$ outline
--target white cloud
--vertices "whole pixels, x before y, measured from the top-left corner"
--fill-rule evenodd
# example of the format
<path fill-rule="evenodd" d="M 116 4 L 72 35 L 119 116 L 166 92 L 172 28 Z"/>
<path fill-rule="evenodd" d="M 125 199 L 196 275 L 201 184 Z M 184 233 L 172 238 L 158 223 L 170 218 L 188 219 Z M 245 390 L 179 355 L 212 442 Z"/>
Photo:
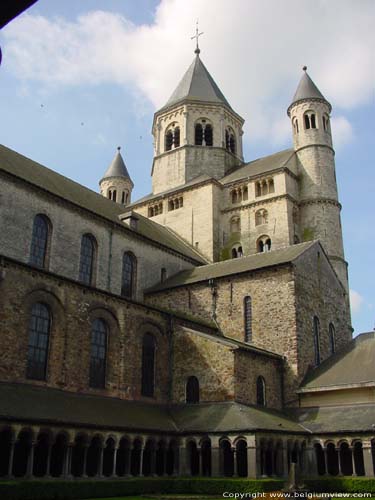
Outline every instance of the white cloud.
<path fill-rule="evenodd" d="M 361 309 L 363 304 L 364 304 L 364 298 L 356 291 L 351 289 L 350 292 L 350 300 L 352 313 L 354 314 L 358 313 Z"/>
<path fill-rule="evenodd" d="M 332 137 L 334 145 L 337 150 L 341 148 L 348 143 L 351 142 L 354 137 L 354 133 L 351 125 L 349 121 L 343 116 L 339 116 L 337 117 L 333 117 L 331 121 L 332 129 Z"/>
<path fill-rule="evenodd" d="M 334 106 L 349 109 L 363 104 L 369 100 L 374 87 L 374 75 L 371 50 L 375 43 L 375 37 L 371 22 L 375 15 L 375 1 L 362 0 L 359 8 L 356 0 L 318 0 L 314 2 L 297 0 L 282 2 L 278 0 L 233 0 L 229 10 L 227 0 L 162 0 L 157 9 L 153 24 L 136 26 L 119 14 L 101 11 L 90 12 L 77 18 L 74 22 L 59 18 L 49 19 L 39 16 L 23 15 L 5 28 L 4 64 L 23 81 L 32 80 L 49 87 L 64 85 L 91 85 L 109 82 L 133 87 L 157 107 L 162 106 L 172 92 L 193 58 L 193 43 L 190 39 L 196 19 L 199 15 L 200 27 L 205 33 L 201 40 L 202 58 L 231 104 L 247 120 L 247 135 L 254 141 L 271 139 L 274 144 L 281 144 L 290 138 L 285 112 L 301 74 L 301 65 L 307 64 L 311 76 Z M 350 123 L 341 115 L 334 122 L 335 140 L 345 142 L 352 137 Z"/>

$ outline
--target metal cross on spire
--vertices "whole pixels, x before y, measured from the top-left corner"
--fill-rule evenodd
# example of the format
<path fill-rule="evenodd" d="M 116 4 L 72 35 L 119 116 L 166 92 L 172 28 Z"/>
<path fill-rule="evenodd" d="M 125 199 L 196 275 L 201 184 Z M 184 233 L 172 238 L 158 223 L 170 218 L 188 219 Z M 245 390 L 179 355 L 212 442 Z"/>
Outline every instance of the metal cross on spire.
<path fill-rule="evenodd" d="M 198 23 L 198 19 L 196 22 L 196 34 L 190 38 L 192 39 L 196 38 L 196 48 L 194 52 L 195 52 L 198 56 L 200 52 L 198 40 L 199 40 L 199 36 L 200 36 L 204 33 L 202 32 L 199 33 Z"/>

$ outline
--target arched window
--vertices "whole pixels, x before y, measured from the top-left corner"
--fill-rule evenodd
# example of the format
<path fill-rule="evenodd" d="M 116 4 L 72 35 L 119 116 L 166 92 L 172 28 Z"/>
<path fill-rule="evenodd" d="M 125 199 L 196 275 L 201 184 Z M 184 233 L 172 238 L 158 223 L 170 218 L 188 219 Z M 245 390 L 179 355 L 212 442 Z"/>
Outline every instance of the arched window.
<path fill-rule="evenodd" d="M 42 303 L 34 303 L 31 310 L 31 315 L 29 323 L 29 337 L 27 363 L 27 378 L 38 380 L 46 380 L 46 373 L 48 353 L 49 340 L 51 324 L 51 314 L 48 306 Z"/>
<path fill-rule="evenodd" d="M 165 137 L 165 151 L 168 151 L 172 149 L 173 141 L 173 135 L 172 130 L 168 130 Z"/>
<path fill-rule="evenodd" d="M 117 195 L 117 191 L 115 190 L 113 190 L 112 200 L 115 202 L 116 202 Z"/>
<path fill-rule="evenodd" d="M 268 211 L 265 209 L 259 209 L 255 214 L 255 223 L 256 227 L 258 225 L 267 224 L 268 222 Z"/>
<path fill-rule="evenodd" d="M 329 338 L 330 348 L 331 354 L 334 354 L 336 349 L 336 339 L 335 328 L 332 322 L 329 325 Z"/>
<path fill-rule="evenodd" d="M 315 113 L 311 111 L 307 111 L 304 115 L 304 121 L 305 129 L 313 129 L 317 128 L 316 117 Z"/>
<path fill-rule="evenodd" d="M 164 283 L 166 281 L 167 277 L 167 272 L 166 268 L 162 267 L 164 268 L 161 268 L 161 283 Z"/>
<path fill-rule="evenodd" d="M 259 238 L 257 244 L 257 250 L 260 254 L 262 252 L 267 252 L 271 250 L 271 239 L 268 237 L 270 236 L 263 236 Z"/>
<path fill-rule="evenodd" d="M 310 129 L 310 118 L 308 114 L 306 114 L 304 115 L 305 129 Z"/>
<path fill-rule="evenodd" d="M 234 247 L 231 252 L 232 258 L 237 258 L 238 256 L 237 251 L 238 250 Z"/>
<path fill-rule="evenodd" d="M 250 296 L 245 296 L 244 301 L 244 324 L 245 342 L 251 342 L 252 340 L 252 301 Z"/>
<path fill-rule="evenodd" d="M 226 148 L 227 150 L 234 154 L 236 153 L 236 141 L 234 131 L 229 127 L 228 127 L 225 132 L 225 136 Z"/>
<path fill-rule="evenodd" d="M 195 145 L 202 145 L 203 139 L 203 128 L 201 123 L 197 123 L 195 126 Z"/>
<path fill-rule="evenodd" d="M 258 376 L 256 383 L 256 397 L 257 405 L 265 407 L 266 405 L 266 387 L 265 380 L 262 376 Z"/>
<path fill-rule="evenodd" d="M 174 143 L 174 148 L 176 148 L 180 146 L 180 129 L 179 127 L 175 127 L 174 132 L 174 138 L 173 145 Z"/>
<path fill-rule="evenodd" d="M 200 119 L 195 125 L 195 145 L 206 146 L 213 146 L 213 126 L 209 123 L 207 119 Z"/>
<path fill-rule="evenodd" d="M 255 196 L 257 197 L 262 195 L 261 189 L 261 185 L 260 181 L 257 181 L 255 184 Z"/>
<path fill-rule="evenodd" d="M 81 241 L 80 261 L 79 272 L 79 281 L 88 285 L 92 284 L 93 280 L 93 273 L 95 260 L 96 242 L 94 237 L 90 234 L 83 234 Z"/>
<path fill-rule="evenodd" d="M 299 129 L 298 120 L 299 119 L 295 118 L 293 120 L 293 127 L 295 132 L 298 133 L 299 133 Z"/>
<path fill-rule="evenodd" d="M 108 328 L 105 321 L 101 319 L 96 319 L 92 322 L 91 333 L 90 369 L 89 382 L 90 387 L 95 388 L 105 388 L 105 383 L 106 362 L 107 352 Z"/>
<path fill-rule="evenodd" d="M 233 216 L 230 221 L 230 232 L 232 233 L 236 233 L 241 231 L 241 224 L 240 217 L 238 216 Z"/>
<path fill-rule="evenodd" d="M 323 120 L 323 127 L 324 131 L 329 132 L 329 117 L 327 115 L 323 115 L 322 122 Z"/>
<path fill-rule="evenodd" d="M 121 295 L 128 298 L 132 298 L 135 296 L 136 282 L 136 259 L 134 255 L 130 252 L 125 252 L 123 256 L 122 278 Z"/>
<path fill-rule="evenodd" d="M 30 251 L 30 258 L 29 260 L 30 264 L 34 265 L 41 268 L 45 268 L 47 264 L 47 253 L 51 226 L 49 221 L 46 216 L 39 214 L 34 217 L 32 237 Z"/>
<path fill-rule="evenodd" d="M 142 353 L 142 372 L 141 389 L 141 393 L 143 396 L 152 397 L 154 396 L 155 378 L 155 350 L 156 348 L 154 336 L 148 333 L 146 333 L 143 338 Z"/>
<path fill-rule="evenodd" d="M 241 244 L 237 244 L 233 246 L 231 251 L 232 257 L 232 258 L 236 258 L 244 256 L 243 255 L 243 251 L 242 246 Z"/>
<path fill-rule="evenodd" d="M 321 360 L 320 355 L 320 324 L 318 316 L 314 316 L 313 321 L 313 325 L 314 345 L 314 352 L 315 356 L 314 360 L 316 366 L 319 365 Z"/>
<path fill-rule="evenodd" d="M 198 379 L 194 376 L 190 376 L 187 381 L 186 386 L 186 403 L 199 403 L 200 398 L 199 389 L 199 383 Z"/>

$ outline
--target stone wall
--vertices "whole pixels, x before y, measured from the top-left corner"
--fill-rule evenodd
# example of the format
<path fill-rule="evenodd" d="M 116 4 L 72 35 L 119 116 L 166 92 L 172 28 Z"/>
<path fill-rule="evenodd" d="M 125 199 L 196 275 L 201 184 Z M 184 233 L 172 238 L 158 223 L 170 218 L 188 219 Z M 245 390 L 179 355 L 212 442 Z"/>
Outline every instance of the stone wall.
<path fill-rule="evenodd" d="M 1 207 L 0 216 L 0 224 L 1 242 L 0 253 L 26 263 L 29 259 L 34 217 L 38 214 L 45 214 L 51 222 L 52 230 L 49 254 L 49 270 L 55 273 L 74 280 L 78 280 L 81 238 L 83 234 L 90 233 L 95 237 L 97 244 L 97 256 L 94 277 L 94 286 L 120 295 L 121 290 L 122 258 L 124 252 L 131 251 L 137 259 L 136 288 L 136 298 L 142 300 L 143 290 L 160 282 L 161 267 L 166 268 L 168 276 L 194 266 L 189 261 L 150 242 L 125 229 L 62 200 L 5 176 L 1 181 L 0 190 Z"/>
<path fill-rule="evenodd" d="M 141 391 L 142 341 L 144 333 L 149 332 L 155 336 L 157 344 L 155 398 L 142 398 L 152 402 L 165 402 L 168 396 L 169 378 L 168 366 L 169 346 L 168 323 L 167 315 L 111 295 L 26 266 L 5 260 L 1 268 L 0 295 L 0 330 L 1 334 L 0 381 L 28 382 L 71 391 L 98 394 L 126 399 L 142 400 Z M 31 307 L 36 302 L 42 302 L 49 306 L 52 316 L 47 372 L 47 380 L 40 382 L 26 379 L 26 369 L 29 335 L 28 331 Z M 109 327 L 105 389 L 89 389 L 89 373 L 91 324 L 94 318 L 103 318 Z"/>

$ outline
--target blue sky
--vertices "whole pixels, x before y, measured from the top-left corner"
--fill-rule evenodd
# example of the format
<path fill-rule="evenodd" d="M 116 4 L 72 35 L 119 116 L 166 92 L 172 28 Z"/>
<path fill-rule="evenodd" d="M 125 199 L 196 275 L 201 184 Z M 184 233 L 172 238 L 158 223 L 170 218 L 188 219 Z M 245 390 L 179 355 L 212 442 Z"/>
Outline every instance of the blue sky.
<path fill-rule="evenodd" d="M 286 111 L 301 75 L 301 67 L 306 64 L 311 77 L 333 106 L 332 123 L 340 201 L 343 205 L 342 216 L 345 252 L 349 265 L 353 325 L 356 333 L 373 330 L 375 322 L 374 262 L 371 231 L 374 220 L 373 196 L 375 183 L 373 143 L 374 131 L 374 53 L 375 39 L 372 24 L 375 14 L 375 3 L 371 0 L 289 0 L 283 3 L 276 0 L 233 0 L 229 10 L 225 0 L 159 0 L 80 0 L 41 0 L 1 31 L 0 36 L 3 58 L 0 74 L 0 125 L 1 143 L 95 190 L 119 144 L 135 185 L 133 200 L 151 191 L 150 173 L 153 153 L 151 127 L 154 110 L 165 103 L 194 57 L 194 42 L 190 40 L 198 17 L 203 35 L 201 39 L 202 59 L 234 109 L 245 118 L 244 154 L 247 161 L 291 146 L 291 131 Z"/>

